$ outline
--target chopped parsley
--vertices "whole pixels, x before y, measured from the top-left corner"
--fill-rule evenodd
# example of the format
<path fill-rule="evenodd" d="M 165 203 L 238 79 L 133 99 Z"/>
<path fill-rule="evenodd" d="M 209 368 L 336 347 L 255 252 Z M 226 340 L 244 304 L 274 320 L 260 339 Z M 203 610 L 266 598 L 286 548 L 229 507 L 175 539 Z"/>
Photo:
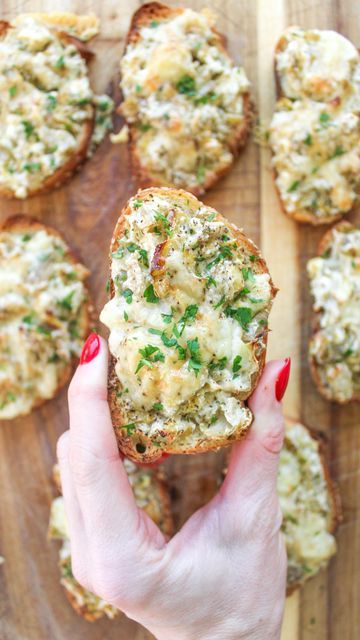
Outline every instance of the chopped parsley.
<path fill-rule="evenodd" d="M 214 219 L 216 215 L 216 212 L 215 212 L 211 214 L 207 217 L 207 221 L 212 222 Z"/>
<path fill-rule="evenodd" d="M 30 239 L 31 241 L 32 235 L 27 233 L 22 236 L 22 241 L 24 242 L 28 242 Z"/>
<path fill-rule="evenodd" d="M 330 115 L 328 113 L 324 112 L 322 112 L 319 117 L 319 120 L 321 124 L 323 127 L 327 126 L 327 122 L 328 123 L 330 119 Z"/>
<path fill-rule="evenodd" d="M 232 366 L 233 378 L 237 377 L 241 368 L 242 357 L 239 355 L 238 355 L 234 358 Z"/>
<path fill-rule="evenodd" d="M 159 22 L 155 20 L 152 20 L 149 25 L 151 29 L 152 28 L 156 28 L 158 26 Z"/>
<path fill-rule="evenodd" d="M 161 314 L 163 321 L 166 324 L 170 324 L 172 322 L 173 316 L 172 314 Z"/>
<path fill-rule="evenodd" d="M 254 262 L 258 260 L 258 257 L 256 255 L 252 254 L 249 258 L 251 262 Z"/>
<path fill-rule="evenodd" d="M 161 222 L 164 231 L 167 236 L 171 236 L 173 233 L 170 223 L 167 217 L 162 214 L 162 213 L 159 212 L 154 215 L 156 221 Z"/>
<path fill-rule="evenodd" d="M 214 305 L 214 309 L 216 310 L 217 309 L 223 305 L 225 301 L 225 296 L 224 294 L 216 305 Z"/>
<path fill-rule="evenodd" d="M 128 423 L 130 424 L 123 425 L 122 424 L 120 428 L 126 430 L 128 434 L 129 435 L 130 435 L 135 431 L 136 427 L 135 423 Z"/>
<path fill-rule="evenodd" d="M 217 361 L 213 360 L 209 365 L 209 370 L 217 370 L 215 369 L 223 370 L 225 367 L 228 359 L 225 355 L 225 357 L 223 357 Z"/>
<path fill-rule="evenodd" d="M 288 193 L 291 193 L 295 191 L 299 186 L 301 182 L 300 180 L 297 180 L 293 181 L 289 188 L 287 190 Z"/>
<path fill-rule="evenodd" d="M 47 99 L 46 109 L 48 112 L 52 112 L 56 107 L 57 103 L 57 97 L 54 95 L 50 93 L 51 94 L 48 94 L 46 99 Z"/>
<path fill-rule="evenodd" d="M 186 325 L 187 324 L 192 323 L 195 319 L 196 315 L 198 311 L 198 305 L 192 304 L 187 306 L 183 315 L 178 322 L 174 327 L 174 334 L 177 335 L 176 330 L 180 334 L 176 337 L 180 337 L 182 334 Z"/>
<path fill-rule="evenodd" d="M 214 102 L 218 97 L 218 96 L 215 92 L 211 91 L 210 92 L 201 96 L 195 98 L 194 100 L 194 104 L 197 105 L 202 104 L 206 104 L 209 102 Z"/>
<path fill-rule="evenodd" d="M 150 368 L 153 368 L 153 364 L 159 361 L 164 362 L 165 358 L 164 354 L 160 351 L 159 347 L 149 344 L 143 348 L 138 350 L 142 357 L 139 361 L 138 365 L 135 371 L 136 374 L 142 367 L 147 366 Z"/>
<path fill-rule="evenodd" d="M 133 292 L 131 289 L 127 288 L 122 292 L 122 296 L 124 297 L 127 304 L 131 304 L 132 302 L 133 296 Z"/>
<path fill-rule="evenodd" d="M 200 161 L 199 165 L 198 165 L 196 177 L 197 177 L 197 182 L 201 184 L 204 182 L 206 170 L 205 163 L 201 161 Z"/>
<path fill-rule="evenodd" d="M 163 404 L 159 402 L 155 402 L 157 403 L 154 403 L 152 408 L 154 409 L 152 410 L 158 411 L 162 411 L 163 409 Z"/>
<path fill-rule="evenodd" d="M 245 281 L 249 280 L 250 282 L 254 282 L 255 279 L 254 276 L 253 272 L 251 268 L 244 268 L 246 267 L 242 268 L 242 274 Z"/>
<path fill-rule="evenodd" d="M 311 146 L 313 142 L 312 137 L 310 133 L 309 132 L 304 140 L 304 143 L 309 146 Z"/>
<path fill-rule="evenodd" d="M 58 306 L 65 310 L 70 311 L 72 310 L 72 300 L 74 296 L 75 292 L 76 291 L 71 291 L 70 293 L 61 300 L 57 302 Z"/>
<path fill-rule="evenodd" d="M 143 202 L 143 200 L 139 199 L 135 199 L 132 201 L 132 205 L 134 209 L 138 209 L 142 206 Z"/>
<path fill-rule="evenodd" d="M 216 287 L 216 283 L 215 279 L 211 276 L 209 276 L 205 279 L 207 280 L 206 284 L 206 288 L 209 288 L 211 285 Z"/>
<path fill-rule="evenodd" d="M 145 133 L 151 129 L 152 129 L 152 125 L 148 123 L 140 123 L 138 126 L 138 128 L 140 131 Z"/>
<path fill-rule="evenodd" d="M 9 87 L 8 91 L 11 98 L 15 96 L 17 92 L 17 87 L 18 86 L 14 85 L 10 87 Z"/>
<path fill-rule="evenodd" d="M 34 133 L 35 129 L 34 125 L 29 121 L 27 120 L 23 120 L 22 122 L 22 126 L 23 125 L 26 138 L 27 139 L 29 139 L 33 133 Z"/>
<path fill-rule="evenodd" d="M 245 307 L 235 308 L 227 307 L 225 308 L 225 315 L 234 319 L 239 323 L 242 328 L 246 331 L 250 322 L 252 318 L 252 309 Z"/>
<path fill-rule="evenodd" d="M 161 339 L 164 345 L 165 346 L 170 348 L 177 345 L 177 340 L 174 338 L 170 338 L 164 333 L 166 332 L 161 332 Z"/>
<path fill-rule="evenodd" d="M 127 322 L 128 322 L 129 317 L 127 312 L 125 310 L 123 313 L 124 320 Z"/>
<path fill-rule="evenodd" d="M 333 158 L 339 157 L 345 154 L 345 150 L 340 146 L 336 146 L 334 153 L 330 156 L 330 159 L 335 159 Z"/>
<path fill-rule="evenodd" d="M 199 345 L 198 338 L 187 341 L 187 345 L 190 353 L 190 358 L 188 362 L 188 367 L 189 371 L 194 371 L 195 375 L 197 376 L 201 367 L 201 362 L 199 350 Z"/>
<path fill-rule="evenodd" d="M 186 358 L 186 348 L 182 347 L 181 345 L 177 344 L 176 347 L 176 349 L 178 353 L 179 360 L 185 360 Z"/>
<path fill-rule="evenodd" d="M 194 78 L 188 75 L 185 75 L 177 82 L 176 87 L 179 93 L 186 95 L 189 97 L 192 97 L 196 95 L 196 83 Z"/>
<path fill-rule="evenodd" d="M 65 67 L 65 63 L 64 56 L 60 56 L 57 60 L 55 64 L 55 68 L 58 69 L 63 69 Z"/>
<path fill-rule="evenodd" d="M 33 313 L 30 313 L 22 318 L 22 322 L 25 324 L 29 325 L 33 324 L 35 316 Z"/>
<path fill-rule="evenodd" d="M 43 335 L 48 336 L 48 337 L 51 336 L 51 331 L 49 328 L 42 325 L 40 325 L 36 328 L 36 332 Z"/>
<path fill-rule="evenodd" d="M 38 162 L 28 162 L 24 164 L 23 169 L 25 171 L 31 173 L 33 173 L 37 171 L 40 171 L 41 167 L 41 164 Z"/>
<path fill-rule="evenodd" d="M 232 252 L 231 248 L 227 245 L 222 245 L 224 246 L 221 246 L 218 254 L 214 259 L 207 264 L 206 269 L 208 270 L 210 269 L 221 261 L 227 258 L 232 257 Z"/>
<path fill-rule="evenodd" d="M 354 350 L 350 348 L 348 349 L 343 353 L 343 357 L 346 358 L 351 356 L 354 352 Z"/>
<path fill-rule="evenodd" d="M 8 404 L 16 401 L 16 397 L 14 393 L 10 392 L 7 392 L 4 399 L 0 402 L 0 410 L 1 410 Z"/>
<path fill-rule="evenodd" d="M 144 297 L 148 303 L 152 303 L 154 304 L 159 302 L 159 298 L 155 293 L 154 289 L 153 284 L 149 284 L 146 288 L 144 292 Z"/>

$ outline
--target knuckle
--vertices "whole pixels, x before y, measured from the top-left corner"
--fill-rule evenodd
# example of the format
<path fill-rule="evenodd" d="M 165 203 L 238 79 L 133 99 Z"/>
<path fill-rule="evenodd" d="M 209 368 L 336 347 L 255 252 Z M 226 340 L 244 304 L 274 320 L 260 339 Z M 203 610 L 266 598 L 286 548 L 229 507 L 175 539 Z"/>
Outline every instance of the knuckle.
<path fill-rule="evenodd" d="M 85 488 L 94 484 L 98 476 L 98 466 L 96 456 L 87 448 L 79 444 L 73 443 L 70 449 L 69 456 L 69 462 L 72 476 L 76 485 Z"/>
<path fill-rule="evenodd" d="M 84 380 L 79 379 L 75 376 L 71 382 L 68 391 L 68 399 L 70 403 L 74 402 L 87 402 L 89 399 L 94 400 L 107 400 L 107 390 L 104 386 Z"/>
<path fill-rule="evenodd" d="M 262 445 L 269 453 L 274 454 L 278 454 L 282 448 L 284 436 L 284 421 L 282 416 L 281 416 L 269 424 L 265 431 L 261 434 L 261 441 Z"/>

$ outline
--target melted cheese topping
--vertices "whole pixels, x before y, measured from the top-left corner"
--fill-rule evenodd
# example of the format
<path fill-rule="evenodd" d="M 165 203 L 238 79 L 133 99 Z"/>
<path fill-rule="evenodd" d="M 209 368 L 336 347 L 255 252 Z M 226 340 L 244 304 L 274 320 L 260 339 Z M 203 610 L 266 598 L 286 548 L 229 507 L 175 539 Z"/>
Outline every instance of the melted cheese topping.
<path fill-rule="evenodd" d="M 89 272 L 80 264 L 73 264 L 68 253 L 68 247 L 61 239 L 42 230 L 27 233 L 0 231 L 0 419 L 11 418 L 28 413 L 39 400 L 52 397 L 68 368 L 74 355 L 79 355 L 87 327 L 87 305 L 84 281 Z"/>
<path fill-rule="evenodd" d="M 309 433 L 306 428 L 299 424 L 287 427 L 285 438 L 284 447 L 280 454 L 280 460 L 278 480 L 278 491 L 283 517 L 282 529 L 285 537 L 288 559 L 288 588 L 294 583 L 315 574 L 321 567 L 325 566 L 330 557 L 336 552 L 336 544 L 334 536 L 329 531 L 331 520 L 331 504 L 329 492 L 319 451 L 319 444 Z"/>
<path fill-rule="evenodd" d="M 48 534 L 51 539 L 62 540 L 63 544 L 59 552 L 60 561 L 59 565 L 61 573 L 61 583 L 73 596 L 78 606 L 85 608 L 85 613 L 91 614 L 97 619 L 104 615 L 112 619 L 119 614 L 119 610 L 80 585 L 72 574 L 71 561 L 71 553 L 67 520 L 63 496 L 59 496 L 52 501 L 51 508 Z M 134 496 L 138 507 L 143 509 L 154 521 L 159 527 L 163 529 L 164 516 L 159 488 L 151 470 L 140 469 L 127 459 L 123 463 L 134 492 Z"/>
<path fill-rule="evenodd" d="M 319 218 L 343 214 L 353 207 L 358 197 L 360 184 L 360 56 L 354 46 L 343 37 L 333 31 L 305 31 L 295 28 L 287 31 L 283 38 L 283 45 L 276 55 L 276 66 L 284 96 L 279 100 L 269 130 L 269 141 L 273 154 L 272 164 L 276 174 L 276 184 L 286 210 L 290 215 L 295 212 Z"/>
<path fill-rule="evenodd" d="M 95 111 L 94 106 L 95 98 L 90 86 L 86 64 L 75 45 L 68 41 L 64 35 L 31 16 L 23 16 L 10 26 L 0 40 L 0 86 L 1 96 L 0 129 L 0 187 L 11 191 L 15 197 L 24 198 L 32 191 L 40 188 L 44 181 L 62 167 L 77 150 L 85 134 L 85 126 L 93 120 Z"/>
<path fill-rule="evenodd" d="M 101 320 L 110 328 L 109 347 L 116 360 L 115 370 L 119 380 L 118 402 L 125 422 L 130 430 L 135 427 L 160 442 L 162 431 L 177 433 L 179 439 L 213 437 L 227 434 L 230 439 L 240 426 L 251 424 L 251 411 L 243 403 L 252 390 L 252 380 L 258 370 L 258 361 L 265 347 L 264 340 L 272 297 L 270 278 L 267 273 L 257 273 L 257 256 L 244 246 L 238 247 L 233 226 L 216 218 L 216 211 L 205 206 L 189 194 L 171 198 L 162 190 L 153 190 L 130 200 L 130 213 L 124 217 L 124 234 L 112 256 L 112 279 L 116 293 L 101 312 Z"/>
<path fill-rule="evenodd" d="M 351 42 L 337 32 L 325 30 L 306 30 L 296 27 L 287 30 L 283 37 L 283 42 L 280 49 L 276 54 L 276 67 L 278 72 L 283 94 L 290 99 L 310 98 L 316 100 L 327 102 L 337 97 L 352 94 L 356 84 L 358 95 L 360 82 L 360 58 L 358 50 Z"/>
<path fill-rule="evenodd" d="M 244 96 L 249 90 L 249 83 L 242 68 L 234 66 L 222 46 L 220 36 L 213 30 L 211 20 L 207 13 L 197 13 L 190 9 L 186 9 L 180 13 L 158 21 L 153 20 L 147 25 L 140 28 L 137 40 L 129 44 L 121 62 L 121 88 L 125 99 L 122 105 L 122 111 L 127 121 L 136 127 L 134 140 L 141 162 L 151 174 L 163 183 L 190 188 L 200 187 L 212 173 L 224 171 L 233 161 L 234 137 L 244 125 Z"/>
<path fill-rule="evenodd" d="M 320 328 L 310 342 L 310 353 L 317 366 L 321 381 L 331 399 L 341 402 L 349 400 L 360 391 L 360 230 L 355 229 L 342 231 L 335 228 L 332 232 L 332 240 L 329 248 L 322 257 L 317 257 L 310 260 L 307 267 L 311 290 L 314 300 L 313 310 L 319 314 Z"/>

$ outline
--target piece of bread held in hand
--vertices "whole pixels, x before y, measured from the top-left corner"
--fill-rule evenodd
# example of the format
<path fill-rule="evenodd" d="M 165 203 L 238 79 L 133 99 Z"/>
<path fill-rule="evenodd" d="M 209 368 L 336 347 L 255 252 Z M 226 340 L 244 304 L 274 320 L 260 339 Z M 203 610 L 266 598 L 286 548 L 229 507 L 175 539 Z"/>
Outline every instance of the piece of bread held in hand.
<path fill-rule="evenodd" d="M 216 17 L 207 9 L 199 12 L 186 8 L 172 8 L 156 2 L 142 6 L 133 16 L 121 65 L 121 88 L 124 100 L 119 109 L 125 118 L 129 129 L 129 145 L 133 166 L 141 186 L 172 186 L 186 189 L 199 196 L 216 183 L 221 176 L 230 170 L 249 134 L 252 112 L 248 80 L 243 69 L 232 62 L 224 45 L 224 39 L 215 28 Z"/>
<path fill-rule="evenodd" d="M 321 239 L 318 250 L 318 256 L 308 260 L 307 268 L 311 292 L 314 298 L 313 307 L 314 315 L 313 332 L 309 345 L 309 356 L 312 375 L 318 390 L 325 399 L 342 404 L 355 400 L 360 401 L 360 296 L 359 292 L 360 264 L 360 230 L 344 220 L 331 228 Z"/>
<path fill-rule="evenodd" d="M 269 312 L 276 292 L 265 263 L 253 242 L 215 210 L 206 206 L 188 192 L 167 188 L 154 188 L 140 191 L 125 206 L 116 225 L 111 244 L 110 300 L 102 310 L 101 321 L 110 328 L 109 347 L 112 354 L 109 379 L 109 398 L 113 422 L 121 452 L 132 460 L 149 463 L 161 458 L 163 453 L 197 453 L 228 445 L 244 436 L 252 423 L 252 414 L 245 402 L 255 388 L 265 362 Z"/>
<path fill-rule="evenodd" d="M 86 284 L 89 272 L 76 258 L 60 234 L 55 230 L 30 217 L 18 215 L 8 218 L 0 227 L 0 369 L 1 373 L 0 396 L 0 421 L 27 414 L 47 400 L 53 398 L 68 380 L 91 326 L 93 310 Z"/>
<path fill-rule="evenodd" d="M 297 221 L 319 225 L 335 222 L 352 209 L 358 200 L 360 188 L 360 85 L 358 80 L 360 72 L 360 54 L 354 45 L 339 33 L 327 30 L 305 30 L 298 27 L 289 27 L 280 38 L 275 51 L 275 70 L 279 96 L 269 131 L 269 144 L 273 153 L 272 162 L 276 186 L 282 207 L 286 214 Z"/>
<path fill-rule="evenodd" d="M 314 432 L 298 422 L 287 418 L 284 443 L 280 456 L 277 488 L 283 517 L 282 530 L 285 540 L 288 560 L 287 581 L 287 594 L 289 595 L 328 564 L 329 560 L 336 552 L 336 542 L 334 534 L 341 519 L 341 508 L 338 490 L 331 478 L 327 458 L 327 450 L 326 441 L 322 434 Z"/>

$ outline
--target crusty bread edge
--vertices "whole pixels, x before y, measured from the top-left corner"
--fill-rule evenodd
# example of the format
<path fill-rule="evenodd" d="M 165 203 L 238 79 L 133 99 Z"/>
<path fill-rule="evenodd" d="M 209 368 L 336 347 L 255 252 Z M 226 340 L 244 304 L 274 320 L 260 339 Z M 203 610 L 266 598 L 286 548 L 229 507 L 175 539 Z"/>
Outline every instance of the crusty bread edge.
<path fill-rule="evenodd" d="M 320 367 L 316 364 L 315 358 L 311 356 L 309 348 L 309 363 L 312 377 L 318 391 L 322 396 L 326 400 L 337 404 L 344 405 L 354 401 L 360 402 L 360 392 L 353 395 L 350 399 L 342 401 L 335 399 L 321 380 L 321 376 L 319 371 Z M 354 225 L 346 221 L 341 221 L 336 224 L 326 231 L 324 235 L 321 239 L 318 246 L 317 255 L 321 257 L 330 246 L 331 248 L 333 232 L 335 230 L 347 232 L 356 229 Z M 314 312 L 314 317 L 312 335 L 309 342 L 309 346 L 310 348 L 310 342 L 319 329 L 321 312 Z"/>
<path fill-rule="evenodd" d="M 70 248 L 66 240 L 60 232 L 53 228 L 40 222 L 36 219 L 25 215 L 19 214 L 7 218 L 0 226 L 0 234 L 2 231 L 11 232 L 21 232 L 25 233 L 43 230 L 49 234 L 62 240 L 66 245 L 68 249 L 67 256 L 71 263 L 76 264 L 80 262 Z M 54 399 L 69 380 L 74 366 L 78 359 L 74 357 L 65 368 L 58 382 L 58 384 L 51 398 L 42 398 L 36 401 L 29 410 L 29 411 L 13 418 L 28 415 L 34 410 L 38 408 L 50 400 Z M 84 283 L 84 287 L 87 299 L 86 305 L 84 305 L 85 315 L 85 321 L 84 340 L 89 333 L 91 328 L 95 321 L 95 311 L 90 296 L 88 287 Z"/>
<path fill-rule="evenodd" d="M 123 420 L 116 396 L 118 388 L 118 380 L 115 370 L 116 359 L 111 355 L 109 362 L 109 372 L 108 395 L 113 424 L 120 451 L 127 457 L 136 463 L 148 464 L 160 460 L 164 452 L 173 454 L 178 453 L 194 454 L 217 449 L 221 447 L 228 446 L 241 439 L 245 436 L 251 425 L 240 427 L 238 431 L 232 435 L 231 439 L 220 437 L 203 441 L 192 448 L 185 450 L 170 446 L 176 435 L 168 441 L 165 449 L 154 446 L 152 440 L 141 432 L 137 431 L 130 435 L 124 436 L 121 427 Z M 219 220 L 230 226 L 235 236 L 238 246 L 244 246 L 258 257 L 256 264 L 259 268 L 259 272 L 269 273 L 265 260 L 263 259 L 257 246 L 238 229 L 217 212 L 215 219 Z M 129 201 L 124 207 L 116 224 L 111 241 L 110 252 L 110 298 L 114 298 L 115 292 L 111 276 L 111 253 L 116 250 L 118 241 L 122 237 L 125 224 L 125 216 L 131 211 Z M 156 187 L 138 191 L 135 197 L 143 200 L 154 192 L 171 197 L 171 195 L 193 201 L 193 205 L 197 205 L 197 200 L 194 195 L 180 189 L 164 187 Z M 265 365 L 267 342 L 267 330 L 263 337 L 263 347 L 258 358 L 258 370 L 253 376 L 251 387 L 254 391 Z M 138 453 L 133 445 L 134 436 L 142 434 L 139 440 L 146 445 L 146 453 Z M 275 297 L 277 291 L 270 276 L 271 291 L 272 295 L 271 300 Z"/>
<path fill-rule="evenodd" d="M 29 189 L 26 195 L 25 199 L 42 194 L 46 193 L 61 186 L 70 179 L 87 159 L 87 154 L 94 128 L 95 120 L 95 107 L 93 107 L 93 112 L 92 117 L 84 121 L 83 126 L 83 133 L 79 139 L 77 147 L 67 161 L 52 174 L 45 178 L 41 185 L 34 189 Z M 80 55 L 88 62 L 91 58 L 93 54 L 87 47 L 83 41 L 66 33 L 52 29 L 58 32 L 59 38 L 69 41 L 76 46 Z M 6 187 L 0 186 L 0 197 L 8 199 L 19 199 L 12 190 Z M 0 21 L 0 38 L 11 27 L 11 23 L 4 21 Z"/>
<path fill-rule="evenodd" d="M 331 517 L 328 528 L 328 533 L 335 534 L 337 529 L 343 518 L 342 511 L 339 488 L 331 476 L 328 460 L 328 453 L 329 445 L 326 436 L 322 432 L 314 430 L 306 426 L 301 421 L 285 416 L 285 424 L 290 427 L 299 424 L 304 427 L 311 437 L 318 445 L 318 451 L 328 491 L 330 505 Z M 301 579 L 293 583 L 287 588 L 286 595 L 289 596 L 303 586 L 314 575 L 308 576 L 305 574 Z"/>
<path fill-rule="evenodd" d="M 254 109 L 249 92 L 243 94 L 244 104 L 244 122 L 234 132 L 233 140 L 229 148 L 233 155 L 233 159 L 230 165 L 216 172 L 212 172 L 203 183 L 195 187 L 189 187 L 187 184 L 180 187 L 186 189 L 196 196 L 201 196 L 224 176 L 231 171 L 235 161 L 241 150 L 245 145 L 249 136 L 254 114 Z M 144 26 L 154 19 L 163 19 L 181 14 L 185 8 L 173 8 L 157 2 L 151 2 L 142 6 L 133 14 L 129 30 L 126 37 L 125 44 L 125 51 L 128 44 L 136 41 L 140 38 L 138 28 Z M 140 187 L 147 188 L 152 186 L 165 187 L 172 187 L 173 184 L 150 173 L 142 163 L 136 147 L 136 126 L 128 122 L 129 138 L 128 145 L 132 168 Z M 212 26 L 213 31 L 219 38 L 219 46 L 226 57 L 232 61 L 224 45 L 224 37 Z"/>
<path fill-rule="evenodd" d="M 353 207 L 347 211 L 336 215 L 318 216 L 312 214 L 305 210 L 300 210 L 293 212 L 289 212 L 286 208 L 281 196 L 280 191 L 276 183 L 277 173 L 274 168 L 272 171 L 275 188 L 280 206 L 283 213 L 288 217 L 300 223 L 309 224 L 316 227 L 335 223 L 343 218 L 344 215 L 349 214 L 356 205 L 356 203 L 354 203 Z M 283 95 L 281 87 L 280 78 L 276 65 L 276 56 L 282 49 L 286 42 L 285 33 L 293 29 L 300 28 L 296 26 L 289 26 L 281 35 L 276 44 L 274 52 L 274 71 L 276 91 L 276 100 L 280 99 Z"/>

